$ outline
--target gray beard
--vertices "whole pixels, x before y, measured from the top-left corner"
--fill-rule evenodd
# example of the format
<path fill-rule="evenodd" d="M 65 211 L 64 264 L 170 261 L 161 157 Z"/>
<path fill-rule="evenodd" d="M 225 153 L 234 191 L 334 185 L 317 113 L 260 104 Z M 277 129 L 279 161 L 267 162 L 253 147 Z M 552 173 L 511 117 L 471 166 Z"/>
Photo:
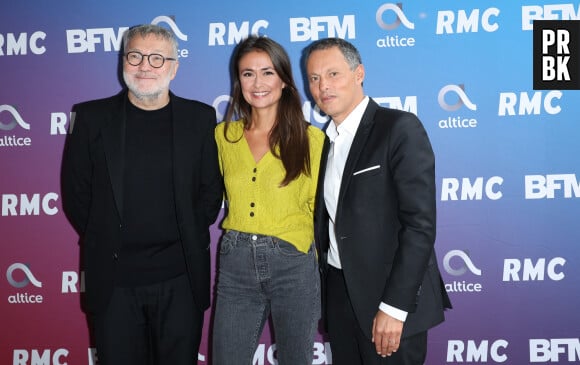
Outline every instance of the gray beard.
<path fill-rule="evenodd" d="M 150 93 L 141 93 L 134 90 L 129 89 L 134 96 L 139 100 L 148 101 L 154 101 L 158 99 L 162 93 L 162 91 L 160 90 Z"/>

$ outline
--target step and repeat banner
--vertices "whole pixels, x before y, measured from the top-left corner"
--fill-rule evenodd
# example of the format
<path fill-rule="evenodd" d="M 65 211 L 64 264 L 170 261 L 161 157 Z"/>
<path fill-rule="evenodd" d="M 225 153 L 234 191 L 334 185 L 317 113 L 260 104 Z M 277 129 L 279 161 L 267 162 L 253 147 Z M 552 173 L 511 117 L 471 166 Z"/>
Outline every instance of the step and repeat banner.
<path fill-rule="evenodd" d="M 407 1 L 392 3 L 381 1 L 197 1 L 18 1 L 4 1 L 0 6 L 0 272 L 0 364 L 78 365 L 99 363 L 79 303 L 83 287 L 83 273 L 79 271 L 77 237 L 62 212 L 59 176 L 62 150 L 71 119 L 71 106 L 79 102 L 116 94 L 122 87 L 119 75 L 120 41 L 126 28 L 141 23 L 155 23 L 173 29 L 179 40 L 179 70 L 171 89 L 180 96 L 201 100 L 215 107 L 218 119 L 222 119 L 229 101 L 230 86 L 228 67 L 233 47 L 248 34 L 260 33 L 279 41 L 290 54 L 302 96 L 305 119 L 322 129 L 327 120 L 309 99 L 301 65 L 301 52 L 312 40 L 332 36 L 344 37 L 360 49 L 366 69 L 365 92 L 382 105 L 416 113 L 427 128 L 435 151 L 438 194 L 438 230 L 436 249 L 443 278 L 455 308 L 446 313 L 446 322 L 430 332 L 427 364 L 580 364 L 580 141 L 580 90 L 533 89 L 533 20 L 580 20 L 580 3 L 551 1 Z M 254 357 L 254 365 L 275 364 L 275 345 L 267 327 Z M 332 353 L 322 333 L 317 334 L 313 364 L 332 364 Z M 209 310 L 197 364 L 212 364 L 209 343 L 212 314 Z M 217 224 L 212 227 L 212 252 L 215 256 L 220 230 Z"/>

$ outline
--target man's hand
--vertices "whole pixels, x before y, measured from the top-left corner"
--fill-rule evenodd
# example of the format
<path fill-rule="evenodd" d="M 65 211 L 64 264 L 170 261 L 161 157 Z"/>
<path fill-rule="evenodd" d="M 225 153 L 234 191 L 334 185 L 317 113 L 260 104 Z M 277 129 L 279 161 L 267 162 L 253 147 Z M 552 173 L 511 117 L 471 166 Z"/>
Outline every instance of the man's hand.
<path fill-rule="evenodd" d="M 403 327 L 403 322 L 392 317 L 382 311 L 378 311 L 373 321 L 372 335 L 373 335 L 372 341 L 375 345 L 377 353 L 383 357 L 392 355 L 392 353 L 398 350 Z"/>

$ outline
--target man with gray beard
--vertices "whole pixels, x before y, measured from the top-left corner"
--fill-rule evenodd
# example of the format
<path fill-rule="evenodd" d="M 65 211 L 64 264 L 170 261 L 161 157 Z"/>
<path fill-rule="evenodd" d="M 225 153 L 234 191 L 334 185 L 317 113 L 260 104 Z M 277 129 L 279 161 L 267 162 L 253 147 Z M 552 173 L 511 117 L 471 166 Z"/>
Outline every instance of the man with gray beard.
<path fill-rule="evenodd" d="M 128 29 L 123 38 L 123 76 L 127 90 L 109 98 L 85 102 L 75 105 L 76 120 L 65 147 L 62 171 L 62 193 L 64 210 L 81 239 L 81 268 L 85 273 L 86 296 L 83 305 L 92 326 L 100 365 L 161 364 L 196 364 L 203 323 L 203 314 L 210 304 L 210 241 L 209 226 L 215 221 L 221 205 L 223 185 L 218 163 L 214 134 L 216 121 L 215 110 L 206 104 L 177 97 L 168 88 L 178 69 L 177 42 L 171 31 L 156 25 L 141 25 Z"/>

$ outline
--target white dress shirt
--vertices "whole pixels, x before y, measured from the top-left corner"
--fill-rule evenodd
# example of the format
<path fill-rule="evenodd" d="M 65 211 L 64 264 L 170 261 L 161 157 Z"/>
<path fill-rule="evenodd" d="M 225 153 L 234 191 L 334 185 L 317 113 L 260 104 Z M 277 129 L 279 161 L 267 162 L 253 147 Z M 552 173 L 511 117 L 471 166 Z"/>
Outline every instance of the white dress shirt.
<path fill-rule="evenodd" d="M 327 261 L 329 265 L 341 269 L 342 266 L 338 250 L 337 241 L 335 233 L 335 221 L 339 195 L 344 169 L 349 152 L 356 133 L 369 102 L 369 97 L 367 95 L 344 120 L 344 121 L 337 126 L 335 122 L 331 121 L 326 129 L 326 133 L 331 143 L 328 155 L 324 183 L 324 197 L 325 203 L 329 216 L 329 234 L 330 242 Z M 379 309 L 393 317 L 402 321 L 406 320 L 407 312 L 391 306 L 381 301 Z"/>

